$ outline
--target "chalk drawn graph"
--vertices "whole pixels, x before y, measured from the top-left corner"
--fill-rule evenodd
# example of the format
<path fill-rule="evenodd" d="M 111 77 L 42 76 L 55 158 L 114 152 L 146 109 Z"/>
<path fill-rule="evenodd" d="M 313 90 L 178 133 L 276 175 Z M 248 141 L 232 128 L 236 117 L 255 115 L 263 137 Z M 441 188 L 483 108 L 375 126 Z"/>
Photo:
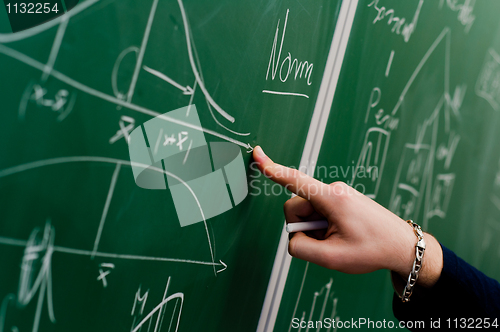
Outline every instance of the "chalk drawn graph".
<path fill-rule="evenodd" d="M 250 152 L 252 148 L 250 144 L 241 142 L 212 130 L 205 129 L 200 126 L 194 126 L 187 122 L 163 116 L 156 112 L 131 103 L 141 68 L 142 69 L 159 77 L 181 90 L 183 94 L 191 96 L 189 103 L 191 104 L 197 85 L 204 95 L 210 111 L 215 121 L 221 126 L 231 132 L 240 135 L 249 135 L 250 133 L 238 133 L 223 126 L 215 117 L 212 112 L 212 107 L 230 123 L 236 120 L 222 109 L 213 99 L 205 87 L 201 72 L 201 66 L 198 60 L 187 17 L 182 1 L 177 1 L 182 16 L 189 60 L 195 79 L 194 89 L 188 86 L 182 87 L 165 75 L 142 64 L 148 41 L 155 17 L 158 0 L 153 0 L 141 45 L 128 47 L 119 54 L 112 72 L 111 83 L 115 97 L 111 96 L 85 85 L 53 69 L 67 28 L 71 18 L 90 7 L 99 1 L 92 0 L 81 3 L 70 11 L 54 20 L 33 28 L 14 34 L 0 34 L 0 53 L 20 61 L 42 72 L 40 81 L 42 85 L 50 76 L 80 91 L 115 104 L 118 108 L 123 107 L 156 117 L 182 125 L 204 132 L 246 148 Z M 27 39 L 58 25 L 58 29 L 52 45 L 48 61 L 44 64 L 4 44 Z M 61 111 L 57 121 L 62 121 L 70 113 L 75 101 L 76 93 L 72 92 L 72 96 L 69 101 L 59 96 L 59 100 L 51 100 L 46 98 L 47 90 L 38 84 L 31 84 L 27 89 L 20 104 L 19 113 L 19 118 L 24 120 L 27 104 L 30 100 L 47 107 L 52 107 L 54 111 Z M 122 60 L 129 53 L 134 53 L 137 59 L 130 85 L 127 91 L 121 93 L 117 86 L 117 75 Z M 121 165 L 128 164 L 124 161 L 118 161 L 113 177 L 92 252 L 92 258 L 98 254 L 97 250 L 104 223 Z M 122 115 L 116 135 L 110 138 L 109 143 L 114 143 L 121 138 L 128 139 L 129 134 L 135 125 L 135 119 Z M 213 251 L 206 221 L 204 221 L 208 241 L 212 258 L 211 264 L 214 268 L 215 274 L 226 268 L 216 271 L 215 267 L 220 264 L 214 262 Z M 32 165 L 49 165 L 59 161 L 66 162 L 66 160 L 48 160 L 32 163 Z M 71 161 L 94 161 L 98 159 L 91 157 L 76 157 Z M 58 93 L 64 97 L 68 97 L 69 92 L 62 90 Z M 3 174 L 10 174 L 12 168 L 1 172 Z M 16 169 L 23 169 L 22 166 Z"/>
<path fill-rule="evenodd" d="M 46 307 L 47 315 L 52 323 L 56 323 L 56 311 L 52 294 L 52 275 L 51 268 L 53 254 L 65 254 L 81 256 L 86 256 L 92 259 L 97 257 L 115 260 L 140 261 L 147 261 L 161 263 L 177 263 L 207 266 L 213 266 L 217 273 L 224 271 L 228 266 L 220 260 L 218 263 L 185 259 L 174 258 L 141 256 L 129 254 L 120 254 L 101 252 L 97 251 L 100 234 L 103 224 L 103 219 L 100 225 L 93 250 L 85 250 L 63 247 L 55 245 L 55 230 L 48 219 L 43 230 L 36 228 L 32 231 L 28 240 L 22 240 L 4 237 L 0 237 L 0 245 L 5 245 L 17 247 L 24 247 L 24 254 L 22 259 L 18 295 L 8 294 L 3 300 L 0 309 L 0 331 L 4 331 L 7 312 L 8 308 L 14 306 L 21 309 L 36 300 L 36 309 L 33 321 L 33 332 L 38 332 L 44 306 Z M 133 323 L 132 331 L 137 331 L 148 322 L 150 326 L 152 318 L 157 312 L 158 317 L 157 322 L 153 331 L 161 331 L 160 316 L 163 321 L 167 304 L 175 301 L 175 305 L 169 325 L 169 331 L 173 326 L 177 332 L 180 320 L 182 305 L 184 299 L 182 293 L 176 293 L 167 297 L 168 283 L 167 285 L 163 301 L 158 305 L 147 315 L 142 318 L 137 324 Z M 115 266 L 111 263 L 100 263 L 98 280 L 103 281 L 103 288 L 107 287 L 106 277 Z M 40 167 L 42 166 L 33 164 L 25 165 L 2 173 L 0 177 L 6 176 L 21 171 Z M 113 180 L 115 181 L 122 163 L 126 165 L 127 161 L 117 162 L 111 186 L 113 189 Z M 103 214 L 105 216 L 111 194 L 108 198 Z M 63 160 L 53 161 L 52 164 L 60 164 Z M 113 162 L 113 160 L 98 160 L 102 162 Z M 80 157 L 88 162 L 90 158 Z M 10 330 L 15 331 L 16 327 L 12 326 Z M 175 310 L 180 303 L 179 309 Z M 177 320 L 173 319 L 176 314 Z M 50 163 L 45 161 L 46 165 Z"/>
<path fill-rule="evenodd" d="M 467 88 L 466 84 L 457 86 L 453 94 L 450 93 L 449 81 L 450 63 L 450 39 L 451 31 L 447 26 L 428 49 L 403 88 L 392 110 L 388 112 L 378 107 L 383 94 L 379 87 L 374 87 L 370 95 L 364 123 L 375 122 L 375 126 L 369 128 L 366 133 L 356 167 L 350 182 L 353 187 L 361 186 L 368 197 L 376 200 L 384 172 L 386 159 L 390 146 L 391 133 L 397 131 L 399 126 L 399 113 L 407 95 L 430 58 L 438 56 L 437 49 L 443 50 L 442 84 L 443 90 L 439 100 L 427 119 L 418 124 L 416 139 L 405 144 L 399 161 L 389 204 L 391 210 L 405 219 L 423 220 L 423 226 L 427 228 L 429 220 L 434 217 L 444 218 L 451 198 L 456 174 L 449 171 L 460 140 L 460 135 L 453 130 L 451 123 L 460 119 L 460 110 Z M 386 71 L 387 77 L 395 54 L 392 50 Z M 357 177 L 359 171 L 368 173 L 370 177 Z M 422 205 L 424 210 L 423 216 L 419 215 Z M 419 104 L 411 106 L 419 108 Z"/>
<path fill-rule="evenodd" d="M 70 11 L 55 19 L 33 28 L 14 34 L 0 34 L 0 53 L 18 60 L 33 68 L 41 71 L 41 84 L 45 83 L 48 77 L 53 77 L 80 91 L 113 103 L 119 107 L 123 107 L 156 117 L 159 113 L 131 103 L 140 71 L 141 69 L 158 74 L 155 70 L 142 65 L 143 60 L 156 11 L 158 0 L 153 1 L 140 47 L 130 46 L 120 53 L 113 69 L 111 82 L 115 97 L 108 95 L 83 84 L 57 71 L 54 67 L 65 33 L 71 18 L 95 4 L 98 0 L 91 0 L 80 3 Z M 70 100 L 63 99 L 69 95 L 68 90 L 60 90 L 54 100 L 46 99 L 47 90 L 39 84 L 30 84 L 27 89 L 20 104 L 19 113 L 19 118 L 24 120 L 27 103 L 31 100 L 42 106 L 51 107 L 55 111 L 60 112 L 58 121 L 62 121 L 71 111 L 75 101 L 76 93 L 72 92 Z M 58 29 L 52 45 L 48 61 L 44 64 L 4 44 L 29 38 L 58 25 Z M 188 86 L 182 92 L 186 95 L 194 96 L 196 85 L 202 91 L 209 105 L 230 122 L 236 120 L 226 112 L 215 102 L 206 89 L 201 74 L 201 65 L 195 63 L 194 44 L 191 37 L 191 31 L 182 1 L 178 0 L 178 4 L 182 15 L 189 59 L 196 81 L 193 89 Z M 137 55 L 137 61 L 129 88 L 125 93 L 118 91 L 116 79 L 120 64 L 126 54 L 133 52 Z M 163 120 L 178 123 L 223 139 L 243 147 L 249 151 L 253 149 L 248 143 L 244 143 L 213 131 L 165 116 L 159 116 Z M 95 255 L 104 223 L 108 206 L 113 194 L 113 188 L 121 166 L 127 162 L 119 161 L 116 166 L 108 196 L 92 253 L 93 258 Z M 110 138 L 110 144 L 121 138 L 127 138 L 135 123 L 134 118 L 123 116 L 119 123 L 120 127 L 115 136 Z M 55 160 L 48 160 L 33 163 L 32 165 L 48 165 L 53 164 Z M 211 252 L 210 236 L 206 227 L 208 241 Z M 10 174 L 12 168 L 1 172 L 3 174 Z M 76 157 L 72 161 L 84 159 L 87 157 Z M 212 264 L 215 272 L 216 264 L 212 258 Z M 85 161 L 97 160 L 90 157 Z M 225 128 L 215 117 L 215 121 Z M 233 133 L 237 133 L 226 128 Z"/>
<path fill-rule="evenodd" d="M 88 255 L 92 257 L 102 257 L 128 259 L 147 260 L 184 263 L 205 265 L 216 266 L 223 266 L 223 269 L 216 271 L 217 273 L 223 271 L 226 267 L 223 262 L 217 263 L 213 262 L 202 262 L 194 260 L 189 260 L 172 258 L 150 257 L 145 257 L 130 255 L 124 255 L 108 253 L 101 253 L 97 251 L 108 208 L 113 196 L 113 190 L 117 180 L 120 169 L 122 165 L 130 166 L 135 165 L 142 167 L 149 166 L 138 163 L 135 163 L 125 160 L 101 157 L 76 156 L 74 157 L 64 157 L 34 162 L 17 166 L 0 171 L 0 178 L 42 167 L 53 165 L 69 163 L 102 163 L 115 164 L 115 170 L 113 174 L 109 190 L 94 244 L 93 249 L 89 251 L 66 248 L 60 248 L 59 251 L 81 255 Z M 181 183 L 186 183 L 181 179 L 171 173 L 158 168 L 150 167 L 151 170 L 165 174 L 177 179 Z M 11 241 L 21 241 L 14 239 L 7 239 L 0 236 L 0 244 L 5 244 L 20 243 L 25 244 L 22 242 L 8 242 Z"/>
<path fill-rule="evenodd" d="M 134 103 L 133 100 L 137 84 L 143 75 L 153 75 L 175 88 L 179 89 L 179 93 L 187 97 L 191 106 L 196 92 L 202 93 L 212 118 L 219 127 L 231 134 L 243 137 L 251 134 L 235 132 L 221 122 L 233 123 L 237 120 L 217 103 L 207 89 L 186 13 L 182 0 L 177 2 L 181 13 L 185 36 L 189 63 L 195 78 L 194 84 L 181 85 L 168 77 L 168 73 L 162 73 L 142 62 L 147 51 L 149 36 L 153 29 L 158 0 L 152 0 L 147 22 L 140 45 L 130 45 L 121 52 L 115 62 L 111 75 L 112 94 L 108 94 L 83 83 L 57 70 L 58 56 L 63 45 L 66 31 L 75 16 L 84 12 L 100 2 L 96 0 L 83 1 L 70 11 L 54 20 L 33 28 L 14 34 L 0 34 L 0 56 L 12 58 L 40 72 L 40 80 L 29 82 L 19 104 L 18 115 L 19 121 L 25 121 L 32 105 L 38 109 L 45 109 L 54 113 L 59 123 L 71 116 L 79 96 L 86 94 L 110 103 L 119 111 L 123 108 L 175 123 L 235 144 L 250 152 L 253 148 L 250 144 L 215 131 L 165 116 L 161 113 Z M 50 322 L 55 323 L 57 311 L 52 300 L 51 263 L 52 255 L 86 256 L 91 260 L 97 259 L 153 262 L 159 264 L 183 264 L 211 268 L 215 276 L 226 270 L 227 264 L 215 258 L 215 243 L 206 220 L 203 220 L 210 256 L 208 261 L 176 257 L 153 257 L 120 252 L 102 252 L 99 247 L 102 234 L 106 232 L 106 221 L 108 212 L 112 202 L 117 183 L 125 179 L 120 175 L 122 168 L 134 165 L 130 161 L 96 156 L 75 156 L 40 160 L 0 170 L 0 178 L 42 167 L 71 163 L 102 163 L 114 165 L 114 170 L 109 182 L 109 188 L 95 235 L 94 243 L 86 249 L 81 249 L 57 246 L 54 242 L 56 230 L 48 221 L 44 230 L 35 229 L 32 234 L 46 234 L 42 249 L 48 253 L 38 253 L 39 259 L 45 257 L 43 273 L 40 273 L 34 286 L 29 284 L 30 275 L 22 272 L 19 295 L 9 294 L 4 298 L 0 308 L 0 331 L 15 330 L 16 326 L 6 326 L 6 318 L 12 306 L 25 305 L 35 302 L 37 306 L 33 323 L 33 332 L 38 331 L 43 310 L 47 311 Z M 146 316 L 134 316 L 135 321 L 132 325 L 131 331 L 159 330 L 178 331 L 184 297 L 180 292 L 167 297 L 169 278 L 163 300 Z M 13 42 L 25 40 L 54 27 L 57 28 L 46 63 L 17 50 Z M 130 134 L 137 122 L 134 117 L 125 114 L 120 117 L 116 132 L 107 143 L 127 142 Z M 137 58 L 128 90 L 120 90 L 118 76 L 123 59 L 130 54 Z M 99 264 L 99 272 L 94 279 L 106 289 L 113 282 L 113 273 L 116 263 L 104 262 Z M 0 236 L 0 246 L 6 246 L 22 248 L 26 251 L 32 251 L 31 238 L 27 240 Z M 195 194 L 183 180 L 174 174 L 158 169 L 153 169 L 178 180 L 193 196 L 203 217 L 203 212 Z M 47 87 L 46 83 L 49 78 L 54 79 L 66 84 L 68 88 L 52 91 Z M 163 323 L 167 304 L 174 306 L 170 322 Z M 22 262 L 22 266 L 26 266 L 34 256 L 30 253 Z"/>
<path fill-rule="evenodd" d="M 323 285 L 317 290 L 312 293 L 307 294 L 303 294 L 303 290 L 306 280 L 309 266 L 309 262 L 306 262 L 302 279 L 293 312 L 290 318 L 290 324 L 288 330 L 288 332 L 292 331 L 292 327 L 295 330 L 297 322 L 323 321 L 327 318 L 330 323 L 339 319 L 337 311 L 338 298 L 334 296 L 334 292 L 332 288 L 333 284 L 333 278 L 330 278 L 328 282 Z M 324 326 L 324 330 L 320 327 L 312 329 L 314 331 L 332 331 L 332 324 L 328 327 Z M 299 323 L 298 331 L 311 332 L 310 326 L 306 325 L 307 326 L 303 329 Z M 302 308 L 305 304 L 308 310 L 303 310 L 302 312 L 298 312 L 299 304 Z M 333 327 L 333 331 L 337 330 Z"/>
<path fill-rule="evenodd" d="M 0 244 L 25 247 L 20 272 L 18 294 L 9 294 L 4 297 L 0 305 L 0 331 L 5 332 L 8 310 L 22 309 L 34 301 L 37 295 L 35 314 L 33 319 L 32 332 L 38 332 L 44 306 L 46 306 L 47 315 L 51 323 L 56 323 L 52 286 L 52 255 L 57 252 L 91 256 L 100 256 L 112 258 L 150 260 L 155 258 L 126 255 L 118 255 L 98 253 L 59 247 L 54 245 L 55 230 L 48 219 L 43 230 L 35 227 L 27 241 L 11 239 L 0 237 Z M 173 331 L 178 331 L 184 299 L 184 294 L 179 292 L 166 297 L 170 281 L 169 276 L 162 300 L 148 315 L 142 315 L 148 296 L 136 297 L 133 303 L 132 313 L 133 319 L 131 332 L 139 331 L 143 325 L 149 322 L 148 332 L 150 330 L 153 317 L 157 312 L 157 320 L 153 331 L 158 332 L 162 330 L 161 328 L 167 308 L 168 302 L 175 301 L 168 328 L 176 327 Z M 137 300 L 143 301 L 139 315 L 134 315 Z M 104 287 L 106 287 L 105 274 L 100 268 L 99 280 L 104 280 Z M 102 267 L 114 268 L 114 264 L 106 263 Z M 18 331 L 17 326 L 10 326 L 10 331 Z M 141 320 L 136 324 L 137 317 Z M 160 257 L 156 260 L 164 261 Z M 140 294 L 140 288 L 136 294 Z"/>
<path fill-rule="evenodd" d="M 53 68 L 64 34 L 67 25 L 70 18 L 93 5 L 98 0 L 90 0 L 82 3 L 63 15 L 51 21 L 30 29 L 13 34 L 0 34 L 0 53 L 15 59 L 43 72 L 42 78 L 50 76 L 76 89 L 119 106 L 151 116 L 156 118 L 160 113 L 132 103 L 134 92 L 140 69 L 143 69 L 142 61 L 146 48 L 158 1 L 153 2 L 142 42 L 141 47 L 131 46 L 120 53 L 114 66 L 111 80 L 115 96 L 111 96 L 86 85 L 71 78 Z M 36 35 L 58 24 L 60 24 L 48 61 L 44 64 L 4 44 L 22 40 Z M 189 60 L 196 79 L 196 85 L 200 87 L 207 101 L 216 111 L 230 122 L 236 121 L 215 102 L 207 90 L 197 67 L 193 53 L 194 42 L 190 39 L 191 32 L 182 0 L 178 0 L 179 7 L 182 15 L 186 36 Z M 137 61 L 130 86 L 126 94 L 118 91 L 116 77 L 121 60 L 129 52 L 137 53 Z M 236 144 L 245 148 L 250 152 L 252 148 L 250 144 L 239 141 L 215 131 L 200 127 L 194 127 L 190 124 L 163 116 L 162 119 L 183 125 Z M 23 108 L 20 108 L 20 113 L 24 112 Z M 251 133 L 243 133 L 244 137 Z M 234 132 L 222 126 L 223 129 Z M 194 92 L 189 95 L 194 96 Z"/>
<path fill-rule="evenodd" d="M 165 317 L 168 311 L 170 315 L 170 319 L 168 322 L 168 331 L 177 331 L 179 327 L 184 301 L 184 295 L 181 291 L 168 296 L 167 295 L 171 280 L 171 277 L 168 277 L 163 296 L 162 301 L 157 305 L 148 313 L 144 315 L 144 310 L 147 300 L 148 300 L 149 290 L 141 295 L 141 285 L 139 287 L 135 297 L 131 313 L 133 319 L 130 332 L 142 331 L 142 328 L 147 326 L 147 332 L 151 331 L 154 332 L 166 331 L 167 327 L 167 321 L 163 327 Z M 175 302 L 174 307 L 169 306 L 169 302 Z M 152 331 L 151 328 L 154 323 Z"/>
<path fill-rule="evenodd" d="M 455 179 L 455 173 L 449 171 L 461 137 L 452 128 L 451 122 L 460 118 L 460 109 L 466 90 L 466 85 L 457 86 L 452 97 L 449 90 L 450 54 L 450 30 L 446 28 L 433 44 L 426 56 L 428 59 L 437 47 L 444 42 L 445 52 L 443 79 L 443 85 L 444 89 L 441 97 L 431 114 L 418 127 L 416 141 L 406 143 L 398 168 L 390 200 L 390 209 L 405 219 L 423 220 L 423 225 L 426 229 L 430 219 L 434 217 L 445 218 L 452 192 Z M 404 96 L 393 111 L 395 114 L 404 98 Z M 424 209 L 423 216 L 419 217 L 422 204 Z M 420 69 L 425 65 L 421 62 Z"/>
<path fill-rule="evenodd" d="M 107 211 L 113 195 L 113 191 L 122 165 L 133 166 L 130 161 L 99 157 L 72 157 L 58 158 L 21 165 L 0 171 L 0 178 L 42 167 L 59 164 L 89 162 L 116 164 L 109 190 L 92 251 L 65 247 L 55 245 L 55 230 L 48 220 L 43 231 L 36 227 L 32 232 L 30 238 L 26 240 L 0 237 L 0 245 L 24 247 L 24 254 L 21 266 L 21 272 L 19 284 L 19 291 L 17 296 L 10 294 L 5 297 L 0 312 L 0 331 L 3 331 L 3 325 L 8 306 L 12 302 L 25 306 L 31 302 L 38 293 L 37 307 L 33 324 L 33 332 L 38 332 L 43 306 L 46 301 L 48 315 L 52 323 L 56 322 L 52 297 L 51 264 L 53 254 L 57 253 L 81 256 L 86 256 L 92 259 L 97 257 L 117 260 L 146 261 L 161 263 L 178 263 L 213 267 L 215 273 L 222 273 L 228 266 L 222 261 L 217 262 L 175 258 L 142 256 L 138 255 L 101 252 L 97 250 L 102 232 Z M 174 298 L 182 298 L 178 293 L 166 298 L 155 310 L 159 310 Z M 106 273 L 101 269 L 97 280 L 103 280 L 104 287 L 106 287 Z M 135 331 L 155 313 L 153 312 L 137 325 Z M 113 268 L 115 267 L 109 264 L 100 264 L 101 268 Z M 37 273 L 32 267 L 42 265 Z M 169 173 L 161 169 L 155 170 L 166 174 Z M 178 327 L 180 316 L 180 311 L 176 325 Z"/>

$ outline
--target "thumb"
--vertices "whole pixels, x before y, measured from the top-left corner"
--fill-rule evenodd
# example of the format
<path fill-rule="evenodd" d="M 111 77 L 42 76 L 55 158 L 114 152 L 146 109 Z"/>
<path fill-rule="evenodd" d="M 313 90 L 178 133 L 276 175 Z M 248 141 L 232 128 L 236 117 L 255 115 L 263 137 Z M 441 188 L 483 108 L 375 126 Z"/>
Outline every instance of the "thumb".
<path fill-rule="evenodd" d="M 297 195 L 305 199 L 313 201 L 316 200 L 323 200 L 322 195 L 329 192 L 329 186 L 311 177 L 306 174 L 295 169 L 284 166 L 273 162 L 264 152 L 260 146 L 258 146 L 254 149 L 253 154 L 254 159 L 258 164 L 259 170 L 265 175 L 273 181 L 283 186 Z"/>

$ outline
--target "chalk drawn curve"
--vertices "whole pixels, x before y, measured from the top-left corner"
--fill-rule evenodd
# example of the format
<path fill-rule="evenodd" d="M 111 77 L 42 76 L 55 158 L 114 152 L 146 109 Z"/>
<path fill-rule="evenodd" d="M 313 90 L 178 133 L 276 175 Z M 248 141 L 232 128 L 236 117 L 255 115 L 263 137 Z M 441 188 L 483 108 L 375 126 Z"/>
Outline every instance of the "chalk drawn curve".
<path fill-rule="evenodd" d="M 126 165 L 132 167 L 132 166 L 141 167 L 149 167 L 150 170 L 160 172 L 172 177 L 181 183 L 183 183 L 192 194 L 197 204 L 204 221 L 204 224 L 210 249 L 212 263 L 215 276 L 217 273 L 215 263 L 213 250 L 208 231 L 208 228 L 204 214 L 198 199 L 192 189 L 180 178 L 174 174 L 158 168 L 135 162 L 113 158 L 94 156 L 73 156 L 69 157 L 61 157 L 36 161 L 16 166 L 2 170 L 0 170 L 0 178 L 26 171 L 46 166 L 58 164 L 77 162 L 91 162 L 106 163 Z"/>

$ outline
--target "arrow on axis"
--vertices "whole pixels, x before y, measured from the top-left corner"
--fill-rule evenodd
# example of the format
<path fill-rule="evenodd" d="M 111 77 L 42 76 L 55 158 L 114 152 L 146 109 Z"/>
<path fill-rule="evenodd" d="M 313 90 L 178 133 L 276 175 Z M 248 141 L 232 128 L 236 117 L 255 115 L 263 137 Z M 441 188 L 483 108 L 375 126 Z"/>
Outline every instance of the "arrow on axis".
<path fill-rule="evenodd" d="M 164 74 L 158 71 L 143 65 L 143 69 L 161 79 L 167 82 L 181 90 L 182 90 L 184 95 L 192 95 L 194 91 L 189 85 L 185 87 L 176 82 Z"/>
<path fill-rule="evenodd" d="M 221 260 L 218 261 L 224 266 L 224 268 L 217 271 L 217 273 L 219 273 L 225 270 L 226 268 L 227 270 L 227 265 Z"/>

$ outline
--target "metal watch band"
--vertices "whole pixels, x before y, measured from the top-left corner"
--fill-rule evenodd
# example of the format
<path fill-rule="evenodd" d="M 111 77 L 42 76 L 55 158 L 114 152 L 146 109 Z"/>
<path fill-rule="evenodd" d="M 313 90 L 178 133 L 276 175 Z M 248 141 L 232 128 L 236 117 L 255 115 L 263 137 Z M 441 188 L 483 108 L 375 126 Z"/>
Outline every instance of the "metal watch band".
<path fill-rule="evenodd" d="M 408 277 L 407 283 L 403 291 L 401 298 L 402 302 L 408 302 L 413 291 L 413 289 L 418 279 L 419 275 L 422 265 L 422 261 L 426 245 L 423 235 L 423 232 L 420 226 L 411 220 L 407 220 L 407 222 L 413 229 L 416 236 L 418 240 L 415 246 L 416 250 L 416 256 L 413 264 L 412 269 Z"/>

